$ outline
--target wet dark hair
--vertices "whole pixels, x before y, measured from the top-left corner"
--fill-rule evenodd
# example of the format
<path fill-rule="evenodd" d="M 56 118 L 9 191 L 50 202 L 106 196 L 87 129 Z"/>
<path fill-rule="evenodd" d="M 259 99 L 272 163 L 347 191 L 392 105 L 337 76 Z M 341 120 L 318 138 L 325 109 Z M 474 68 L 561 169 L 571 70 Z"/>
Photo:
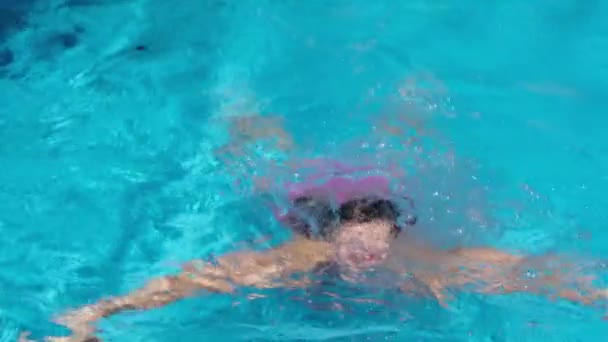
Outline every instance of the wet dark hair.
<path fill-rule="evenodd" d="M 400 214 L 397 208 L 393 202 L 389 200 L 370 197 L 351 200 L 341 205 L 338 212 L 341 220 L 346 221 L 354 221 L 360 223 L 369 222 L 375 220 L 381 220 L 396 221 Z"/>
<path fill-rule="evenodd" d="M 322 198 L 315 198 L 305 196 L 297 198 L 293 201 L 293 205 L 296 211 L 295 215 L 288 216 L 288 223 L 295 232 L 303 235 L 309 238 L 321 238 L 328 239 L 334 234 L 340 223 L 350 222 L 365 223 L 377 220 L 386 220 L 394 223 L 392 234 L 396 237 L 402 229 L 398 224 L 401 213 L 397 205 L 391 200 L 375 197 L 366 197 L 349 200 L 341 205 L 337 210 L 332 207 L 330 202 Z M 417 220 L 415 215 L 407 215 L 405 222 L 408 226 L 415 225 Z M 406 197 L 410 206 L 413 210 L 413 201 Z"/>
<path fill-rule="evenodd" d="M 294 231 L 311 239 L 317 235 L 324 236 L 328 235 L 329 230 L 333 230 L 339 223 L 339 218 L 336 212 L 332 207 L 329 201 L 319 198 L 315 198 L 305 196 L 296 198 L 293 202 L 295 212 L 287 217 L 287 222 Z M 315 235 L 315 230 L 317 231 Z"/>

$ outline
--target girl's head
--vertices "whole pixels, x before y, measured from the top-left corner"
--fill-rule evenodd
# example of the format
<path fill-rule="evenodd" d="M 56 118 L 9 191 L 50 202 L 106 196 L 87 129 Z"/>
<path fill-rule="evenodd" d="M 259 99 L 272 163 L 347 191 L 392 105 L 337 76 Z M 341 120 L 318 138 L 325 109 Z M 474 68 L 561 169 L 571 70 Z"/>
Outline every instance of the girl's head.
<path fill-rule="evenodd" d="M 376 197 L 365 197 L 353 199 L 345 202 L 334 210 L 329 201 L 307 197 L 300 197 L 293 201 L 297 213 L 288 218 L 289 223 L 295 231 L 309 238 L 323 239 L 336 244 L 338 261 L 352 267 L 364 267 L 373 265 L 385 259 L 390 244 L 397 236 L 401 230 L 397 223 L 401 213 L 393 201 Z M 408 217 L 406 224 L 411 225 L 415 224 L 415 217 Z"/>

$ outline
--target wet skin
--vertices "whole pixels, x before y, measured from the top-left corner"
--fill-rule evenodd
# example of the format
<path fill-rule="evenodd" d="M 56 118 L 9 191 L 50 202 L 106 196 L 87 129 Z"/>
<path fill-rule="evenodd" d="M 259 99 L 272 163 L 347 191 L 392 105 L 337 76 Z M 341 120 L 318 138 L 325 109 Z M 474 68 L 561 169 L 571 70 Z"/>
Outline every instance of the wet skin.
<path fill-rule="evenodd" d="M 431 293 L 442 305 L 447 305 L 446 288 L 457 288 L 473 284 L 478 292 L 498 294 L 516 292 L 542 293 L 549 286 L 555 289 L 554 296 L 584 304 L 589 304 L 607 297 L 607 290 L 593 288 L 590 282 L 582 278 L 578 282 L 571 273 L 566 279 L 557 275 L 539 277 L 532 282 L 523 281 L 520 276 L 520 266 L 531 259 L 490 248 L 470 248 L 441 251 L 403 239 L 396 243 L 393 231 L 393 222 L 377 220 L 365 223 L 345 222 L 334 235 L 324 240 L 312 240 L 297 236 L 293 241 L 264 252 L 238 252 L 225 255 L 212 264 L 199 261 L 194 261 L 184 265 L 181 273 L 152 280 L 142 288 L 124 296 L 109 298 L 70 312 L 58 318 L 57 322 L 70 328 L 73 334 L 69 337 L 47 338 L 51 341 L 83 341 L 95 334 L 93 323 L 98 320 L 126 310 L 141 310 L 157 308 L 183 298 L 195 295 L 200 291 L 231 293 L 238 285 L 262 288 L 289 287 L 302 287 L 310 284 L 306 278 L 295 280 L 290 275 L 310 272 L 320 265 L 334 262 L 349 273 L 366 271 L 375 267 L 384 267 L 402 275 L 415 278 L 425 289 L 413 287 L 405 280 L 402 289 L 411 294 Z M 576 289 L 586 289 L 585 295 L 581 295 Z"/>

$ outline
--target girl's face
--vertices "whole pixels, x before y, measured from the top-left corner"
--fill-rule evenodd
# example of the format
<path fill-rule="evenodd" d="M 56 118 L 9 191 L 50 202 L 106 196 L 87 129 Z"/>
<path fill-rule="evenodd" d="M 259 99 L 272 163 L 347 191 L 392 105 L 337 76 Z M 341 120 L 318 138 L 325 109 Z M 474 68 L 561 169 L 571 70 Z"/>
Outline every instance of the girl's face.
<path fill-rule="evenodd" d="M 378 220 L 376 221 L 361 223 L 344 223 L 338 230 L 334 239 L 337 249 L 337 260 L 340 264 L 351 268 L 358 269 L 371 267 L 379 264 L 386 260 L 391 242 L 393 239 L 392 233 L 393 229 L 393 225 L 390 221 Z"/>

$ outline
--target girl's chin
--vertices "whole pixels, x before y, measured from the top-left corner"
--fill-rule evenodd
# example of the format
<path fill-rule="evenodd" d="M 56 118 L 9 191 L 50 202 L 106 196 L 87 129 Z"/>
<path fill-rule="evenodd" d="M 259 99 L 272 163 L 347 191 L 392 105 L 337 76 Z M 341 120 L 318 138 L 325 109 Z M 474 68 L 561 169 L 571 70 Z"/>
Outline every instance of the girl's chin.
<path fill-rule="evenodd" d="M 368 268 L 376 266 L 380 264 L 384 261 L 385 257 L 372 254 L 352 254 L 347 257 L 343 258 L 340 260 L 342 264 L 348 267 L 356 269 Z"/>

